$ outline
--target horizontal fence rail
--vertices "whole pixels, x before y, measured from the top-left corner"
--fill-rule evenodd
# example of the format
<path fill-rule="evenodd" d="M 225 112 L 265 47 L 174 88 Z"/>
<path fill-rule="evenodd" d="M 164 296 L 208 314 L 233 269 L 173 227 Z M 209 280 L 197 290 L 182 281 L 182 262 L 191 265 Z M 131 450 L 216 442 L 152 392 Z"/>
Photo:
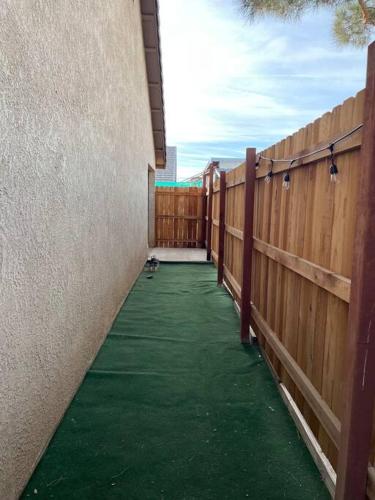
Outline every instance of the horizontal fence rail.
<path fill-rule="evenodd" d="M 336 499 L 364 499 L 366 486 L 368 497 L 375 500 L 375 424 L 372 414 L 375 380 L 366 381 L 365 355 L 373 356 L 372 338 L 351 328 L 347 318 L 352 317 L 352 325 L 360 324 L 359 311 L 364 310 L 369 331 L 375 323 L 375 286 L 366 278 L 373 291 L 371 299 L 357 294 L 356 302 L 352 270 L 357 268 L 356 287 L 362 286 L 364 278 L 362 269 L 366 268 L 375 283 L 375 242 L 369 238 L 367 246 L 362 242 L 370 232 L 374 235 L 375 211 L 367 207 L 375 206 L 375 175 L 371 173 L 375 166 L 374 148 L 375 130 L 375 45 L 371 45 L 367 88 L 292 135 L 255 156 L 249 148 L 246 162 L 214 181 L 207 194 L 213 198 L 206 219 L 211 221 L 210 246 L 207 250 L 218 269 L 218 283 L 223 281 L 241 310 L 241 341 L 248 341 L 250 325 L 273 372 L 287 396 L 283 395 L 289 407 L 294 407 L 308 427 L 307 433 L 320 451 L 319 467 L 324 463 L 326 485 L 335 494 L 336 469 L 338 473 Z M 367 389 L 370 401 L 361 399 L 361 387 L 345 384 L 348 361 L 353 379 L 363 371 L 363 383 L 373 384 Z M 366 437 L 351 438 L 348 434 L 362 432 L 355 425 L 355 417 L 360 422 Z M 351 406 L 352 399 L 363 405 L 366 415 Z M 358 361 L 351 361 L 348 343 L 357 357 Z M 362 150 L 363 137 L 367 137 L 366 156 Z M 250 211 L 246 204 L 250 192 L 252 205 Z M 367 431 L 373 427 L 372 445 Z M 356 368 L 355 362 L 362 360 L 362 368 Z M 355 439 L 362 443 L 360 449 L 356 449 Z M 367 91 L 367 116 L 364 104 Z M 367 186 L 360 176 L 367 176 Z M 361 252 L 368 257 L 363 261 Z M 352 391 L 348 402 L 349 386 Z"/>

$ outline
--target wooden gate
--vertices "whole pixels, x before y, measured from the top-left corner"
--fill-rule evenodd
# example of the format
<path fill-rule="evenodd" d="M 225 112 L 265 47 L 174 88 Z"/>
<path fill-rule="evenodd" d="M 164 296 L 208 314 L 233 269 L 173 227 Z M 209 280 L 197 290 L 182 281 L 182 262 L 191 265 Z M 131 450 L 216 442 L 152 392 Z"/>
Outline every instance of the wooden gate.
<path fill-rule="evenodd" d="M 202 226 L 204 218 L 203 209 L 203 197 L 202 188 L 198 187 L 191 187 L 187 188 L 179 187 L 156 187 L 155 191 L 156 199 L 155 224 L 156 242 L 156 246 L 160 247 L 191 248 L 204 247 L 204 231 L 202 231 Z"/>

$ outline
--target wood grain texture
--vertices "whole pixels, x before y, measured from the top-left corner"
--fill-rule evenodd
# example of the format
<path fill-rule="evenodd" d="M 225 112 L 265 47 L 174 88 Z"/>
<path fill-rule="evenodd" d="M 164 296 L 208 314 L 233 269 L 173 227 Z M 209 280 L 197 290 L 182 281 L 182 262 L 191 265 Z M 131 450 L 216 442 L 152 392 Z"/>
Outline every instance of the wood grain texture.
<path fill-rule="evenodd" d="M 337 451 L 343 404 L 344 355 L 347 338 L 347 326 L 351 287 L 351 279 L 361 161 L 362 132 L 358 131 L 335 147 L 335 158 L 339 171 L 337 184 L 330 181 L 328 152 L 321 152 L 305 161 L 294 164 L 290 172 L 290 190 L 282 188 L 285 164 L 274 164 L 273 176 L 269 185 L 263 180 L 271 165 L 264 160 L 257 171 L 254 189 L 253 224 L 254 249 L 252 253 L 251 280 L 251 303 L 262 319 L 263 329 L 253 322 L 259 341 L 279 378 L 287 389 L 333 467 L 337 467 Z M 262 152 L 264 156 L 275 158 L 292 158 L 328 144 L 363 122 L 364 90 L 287 138 Z M 224 253 L 224 279 L 236 301 L 240 303 L 243 279 L 243 243 L 247 236 L 244 229 L 245 183 L 245 163 L 226 174 L 226 199 Z M 219 207 L 220 195 L 218 184 L 213 195 L 217 197 L 215 207 Z M 370 460 L 375 461 L 375 432 Z M 218 209 L 214 208 L 214 217 L 220 225 Z M 312 388 L 313 399 L 307 387 Z M 270 330 L 274 336 L 267 335 Z"/>
<path fill-rule="evenodd" d="M 242 303 L 244 275 L 250 277 L 251 322 L 263 350 L 331 464 L 336 470 L 341 423 L 345 403 L 343 393 L 346 367 L 345 354 L 348 337 L 348 314 L 353 300 L 352 267 L 354 242 L 364 240 L 364 230 L 356 237 L 357 216 L 361 201 L 358 196 L 362 169 L 362 137 L 366 137 L 366 131 L 361 129 L 335 146 L 335 159 L 339 172 L 336 184 L 330 181 L 328 151 L 322 151 L 308 158 L 295 163 L 290 171 L 290 190 L 283 189 L 283 173 L 287 164 L 275 162 L 271 182 L 266 184 L 263 180 L 271 165 L 263 160 L 255 176 L 251 235 L 245 227 L 245 163 L 226 173 L 223 272 L 224 281 L 237 303 Z M 262 152 L 263 156 L 275 158 L 294 158 L 330 143 L 364 122 L 364 104 L 365 92 L 362 91 L 297 132 Z M 220 243 L 220 182 L 212 184 L 212 200 L 210 236 L 214 263 L 218 263 Z M 254 240 L 250 268 L 244 269 L 244 242 Z M 373 429 L 371 441 L 370 463 L 375 464 L 375 432 Z M 370 214 L 367 210 L 362 217 L 367 220 Z"/>
<path fill-rule="evenodd" d="M 356 214 L 352 279 L 352 287 L 347 324 L 347 337 L 345 357 L 345 384 L 343 392 L 342 431 L 339 456 L 337 485 L 335 500 L 365 499 L 369 457 L 371 452 L 375 393 L 375 243 L 374 235 L 375 221 L 375 103 L 375 43 L 371 43 L 368 50 L 368 58 L 364 116 L 363 142 L 361 152 L 361 174 L 359 180 L 359 190 Z"/>
<path fill-rule="evenodd" d="M 218 260 L 217 264 L 218 270 L 218 283 L 220 286 L 223 282 L 224 274 L 224 257 L 225 235 L 225 219 L 226 197 L 226 175 L 225 171 L 220 171 L 219 188 L 219 210 L 218 233 Z"/>
<path fill-rule="evenodd" d="M 279 248 L 255 238 L 254 241 L 254 249 L 273 260 L 279 263 L 298 274 L 306 278 L 320 287 L 330 292 L 344 301 L 349 303 L 350 291 L 350 279 L 344 277 L 295 255 L 285 251 Z"/>
<path fill-rule="evenodd" d="M 213 200 L 214 192 L 213 194 L 214 174 L 215 165 L 212 162 L 209 167 L 208 178 L 207 206 L 207 228 L 206 249 L 207 261 L 211 261 L 212 239 L 212 228 L 213 206 Z"/>
<path fill-rule="evenodd" d="M 162 247 L 187 248 L 196 248 L 202 246 L 202 222 L 203 200 L 202 189 L 197 187 L 184 188 L 178 187 L 156 187 L 155 192 L 155 226 L 156 246 Z"/>
<path fill-rule="evenodd" d="M 253 227 L 255 175 L 256 152 L 255 148 L 247 148 L 246 155 L 245 173 L 244 214 L 243 242 L 242 261 L 242 275 L 241 298 L 240 333 L 241 343 L 250 343 L 250 319 L 251 311 L 250 306 L 252 275 L 253 236 Z"/>
<path fill-rule="evenodd" d="M 296 163 L 290 173 L 291 187 L 287 192 L 282 187 L 284 164 L 275 164 L 271 184 L 264 183 L 264 176 L 270 168 L 266 161 L 261 162 L 261 168 L 257 171 L 254 231 L 255 243 L 253 303 L 268 325 L 337 418 L 341 418 L 345 346 L 355 223 L 357 204 L 361 141 L 362 135 L 359 131 L 335 148 L 339 175 L 337 184 L 330 182 L 327 154 L 318 154 L 306 161 Z M 262 155 L 275 158 L 292 158 L 330 142 L 363 122 L 364 91 L 287 138 L 264 151 Z M 261 335 L 261 342 L 275 369 L 301 411 L 333 466 L 337 464 L 337 443 L 301 389 L 267 340 Z"/>
<path fill-rule="evenodd" d="M 254 305 L 252 305 L 252 319 L 255 323 L 256 328 L 260 330 L 263 336 L 267 341 L 289 374 L 292 379 L 308 402 L 319 419 L 332 440 L 337 444 L 339 442 L 340 430 L 340 422 L 308 378 L 298 364 L 283 345 L 269 326 L 267 322 L 258 311 Z"/>

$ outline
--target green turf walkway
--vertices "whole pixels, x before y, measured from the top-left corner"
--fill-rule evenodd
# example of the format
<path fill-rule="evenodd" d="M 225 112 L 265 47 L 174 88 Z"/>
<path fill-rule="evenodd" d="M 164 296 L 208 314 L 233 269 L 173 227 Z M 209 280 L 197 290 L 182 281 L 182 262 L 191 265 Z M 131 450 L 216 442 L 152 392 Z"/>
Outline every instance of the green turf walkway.
<path fill-rule="evenodd" d="M 328 494 L 316 468 L 281 400 L 270 374 L 256 348 L 239 344 L 239 321 L 230 297 L 224 289 L 216 287 L 216 271 L 210 264 L 161 264 L 160 270 L 150 280 L 145 273 L 141 275 L 116 320 L 105 342 L 24 493 L 24 497 L 91 500 L 124 499 L 129 500 L 236 499 L 329 499 Z"/>

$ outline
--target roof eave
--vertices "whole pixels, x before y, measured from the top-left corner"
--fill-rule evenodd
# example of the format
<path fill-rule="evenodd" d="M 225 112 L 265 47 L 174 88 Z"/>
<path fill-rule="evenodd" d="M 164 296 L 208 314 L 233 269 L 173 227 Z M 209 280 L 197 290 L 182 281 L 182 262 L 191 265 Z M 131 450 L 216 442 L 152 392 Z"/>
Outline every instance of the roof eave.
<path fill-rule="evenodd" d="M 158 0 L 140 0 L 144 46 L 149 95 L 153 134 L 155 153 L 155 164 L 156 168 L 165 168 L 166 162 L 165 116 L 164 111 L 163 86 L 161 57 L 159 27 L 158 6 Z"/>

